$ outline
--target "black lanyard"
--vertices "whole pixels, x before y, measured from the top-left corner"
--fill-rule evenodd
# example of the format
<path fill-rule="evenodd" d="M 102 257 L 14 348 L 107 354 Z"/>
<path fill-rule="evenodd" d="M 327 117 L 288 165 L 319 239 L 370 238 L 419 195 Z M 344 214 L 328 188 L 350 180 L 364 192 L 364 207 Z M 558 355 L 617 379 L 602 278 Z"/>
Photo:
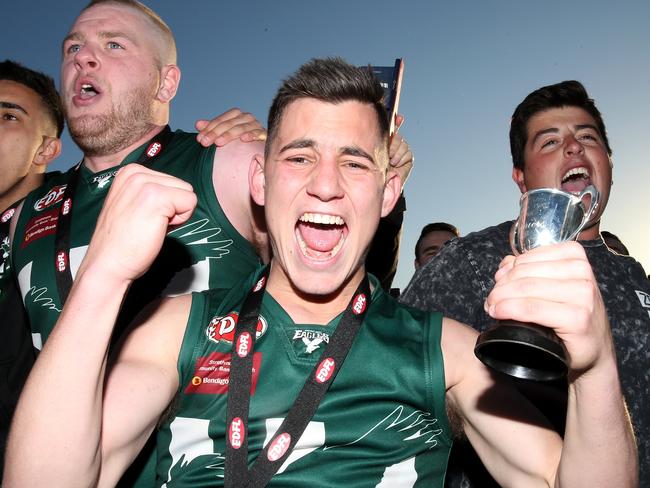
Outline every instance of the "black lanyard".
<path fill-rule="evenodd" d="M 54 256 L 55 270 L 55 278 L 62 307 L 66 303 L 73 281 L 70 263 L 70 235 L 73 199 L 79 179 L 82 163 L 81 161 L 72 172 L 63 194 L 62 201 L 56 225 Z M 173 134 L 168 124 L 162 131 L 149 140 L 145 149 L 135 163 L 150 166 L 160 155 L 172 138 Z"/>
<path fill-rule="evenodd" d="M 226 434 L 225 488 L 262 488 L 268 483 L 289 455 L 315 413 L 323 397 L 339 371 L 361 326 L 371 298 L 368 278 L 366 274 L 347 307 L 338 326 L 283 422 L 265 447 L 258 456 L 249 472 L 247 467 L 248 449 L 248 422 L 254 345 L 259 312 L 269 271 L 268 267 L 245 300 L 235 328 L 229 377 Z"/>

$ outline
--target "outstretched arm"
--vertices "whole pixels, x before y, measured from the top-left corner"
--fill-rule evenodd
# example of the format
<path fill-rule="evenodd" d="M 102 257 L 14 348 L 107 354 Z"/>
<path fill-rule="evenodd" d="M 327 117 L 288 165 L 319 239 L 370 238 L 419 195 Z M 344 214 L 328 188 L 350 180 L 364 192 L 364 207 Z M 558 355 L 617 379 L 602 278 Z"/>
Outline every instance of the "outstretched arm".
<path fill-rule="evenodd" d="M 158 327 L 163 337 L 152 336 L 144 348 L 142 336 L 151 320 L 160 319 L 156 312 L 148 315 L 144 326 L 136 331 L 139 335 L 127 339 L 120 361 L 105 386 L 108 350 L 113 327 L 123 298 L 131 282 L 144 273 L 159 251 L 168 226 L 181 223 L 191 216 L 196 200 L 190 185 L 178 179 L 134 165 L 127 165 L 116 177 L 99 218 L 95 233 L 76 278 L 66 305 L 27 382 L 16 413 L 10 436 L 4 486 L 12 487 L 35 486 L 93 486 L 101 481 L 106 485 L 114 484 L 151 431 L 159 414 L 169 402 L 177 386 L 174 351 L 165 339 L 180 341 L 164 327 Z M 177 319 L 188 307 L 188 298 L 162 308 Z M 137 408 L 120 410 L 120 400 L 138 402 Z M 45 445 L 48 454 L 35 456 Z"/>
<path fill-rule="evenodd" d="M 554 329 L 567 348 L 569 359 L 569 398 L 564 442 L 548 430 L 545 420 L 526 401 L 504 386 L 502 379 L 490 373 L 471 355 L 475 340 L 464 328 L 452 327 L 443 334 L 443 349 L 449 373 L 449 399 L 464 419 L 469 439 L 494 477 L 505 486 L 549 486 L 632 487 L 637 485 L 638 467 L 636 448 L 618 377 L 615 354 L 605 308 L 590 266 L 581 246 L 576 243 L 566 243 L 536 249 L 516 258 L 511 256 L 505 259 L 496 275 L 496 284 L 486 303 L 486 309 L 493 318 L 527 321 Z M 499 391 L 508 396 L 503 399 Z"/>

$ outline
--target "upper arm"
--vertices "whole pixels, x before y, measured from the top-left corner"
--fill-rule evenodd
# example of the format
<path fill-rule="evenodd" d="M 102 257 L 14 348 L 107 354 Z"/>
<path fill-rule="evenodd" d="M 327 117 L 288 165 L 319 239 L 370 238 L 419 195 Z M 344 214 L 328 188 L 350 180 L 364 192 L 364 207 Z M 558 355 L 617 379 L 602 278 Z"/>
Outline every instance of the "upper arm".
<path fill-rule="evenodd" d="M 444 319 L 443 325 L 442 342 L 448 403 L 461 419 L 464 431 L 472 445 L 490 473 L 503 486 L 548 486 L 554 478 L 561 454 L 562 441 L 549 425 L 547 420 L 523 397 L 505 377 L 492 372 L 477 359 L 473 352 L 477 334 L 473 329 L 451 319 Z"/>
<path fill-rule="evenodd" d="M 234 141 L 222 147 L 217 148 L 214 155 L 213 170 L 213 185 L 220 205 L 229 221 L 241 235 L 249 241 L 254 242 L 255 235 L 254 218 L 254 203 L 251 199 L 248 180 L 249 169 L 254 156 L 263 157 L 264 151 L 264 142 L 248 142 Z"/>
<path fill-rule="evenodd" d="M 143 311 L 118 347 L 115 357 L 109 363 L 104 389 L 102 428 L 102 472 L 100 480 L 100 486 L 113 486 L 141 449 L 178 390 L 177 362 L 191 305 L 191 294 L 156 302 Z"/>

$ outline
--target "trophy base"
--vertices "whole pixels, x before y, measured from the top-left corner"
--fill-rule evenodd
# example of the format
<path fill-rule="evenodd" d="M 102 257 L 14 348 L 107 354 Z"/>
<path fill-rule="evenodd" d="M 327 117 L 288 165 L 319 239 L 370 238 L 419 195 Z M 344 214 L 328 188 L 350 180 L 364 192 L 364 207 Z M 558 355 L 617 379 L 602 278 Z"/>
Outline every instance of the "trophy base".
<path fill-rule="evenodd" d="M 488 329 L 479 335 L 474 351 L 476 356 L 485 364 L 495 370 L 520 379 L 540 381 L 551 381 L 565 378 L 568 369 L 565 349 L 563 344 L 552 330 L 534 324 L 505 320 Z"/>

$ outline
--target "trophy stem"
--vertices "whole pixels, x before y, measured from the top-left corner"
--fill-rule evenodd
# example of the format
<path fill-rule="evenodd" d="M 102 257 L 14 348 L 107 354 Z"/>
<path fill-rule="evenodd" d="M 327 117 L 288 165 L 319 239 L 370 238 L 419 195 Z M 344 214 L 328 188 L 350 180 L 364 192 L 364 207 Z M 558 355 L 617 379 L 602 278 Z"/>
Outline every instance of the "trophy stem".
<path fill-rule="evenodd" d="M 509 320 L 504 320 L 480 334 L 475 347 L 475 355 L 485 364 L 498 371 L 521 379 L 541 381 L 550 381 L 565 378 L 568 370 L 566 350 L 562 342 L 553 331 L 535 324 Z"/>

